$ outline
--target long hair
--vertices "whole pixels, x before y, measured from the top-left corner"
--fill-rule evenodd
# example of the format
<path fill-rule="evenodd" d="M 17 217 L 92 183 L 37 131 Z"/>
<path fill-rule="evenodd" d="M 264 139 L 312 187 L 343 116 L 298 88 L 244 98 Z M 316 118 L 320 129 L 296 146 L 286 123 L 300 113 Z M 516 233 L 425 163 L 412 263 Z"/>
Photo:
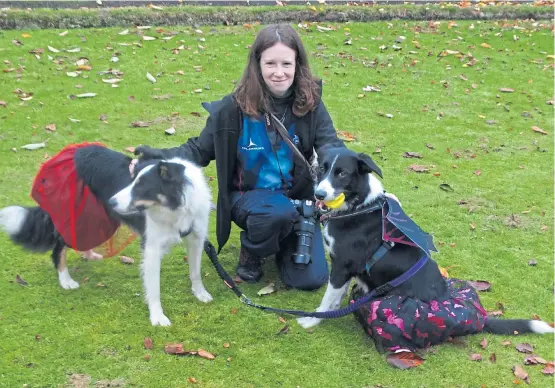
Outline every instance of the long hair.
<path fill-rule="evenodd" d="M 315 108 L 320 89 L 310 70 L 305 49 L 298 34 L 289 24 L 275 24 L 266 27 L 259 31 L 249 53 L 247 65 L 241 79 L 236 86 L 234 94 L 237 102 L 242 111 L 249 116 L 257 116 L 263 113 L 272 111 L 271 94 L 263 79 L 260 66 L 260 59 L 263 52 L 277 43 L 281 43 L 295 51 L 296 56 L 294 81 L 291 86 L 294 95 L 293 112 L 299 118 Z"/>

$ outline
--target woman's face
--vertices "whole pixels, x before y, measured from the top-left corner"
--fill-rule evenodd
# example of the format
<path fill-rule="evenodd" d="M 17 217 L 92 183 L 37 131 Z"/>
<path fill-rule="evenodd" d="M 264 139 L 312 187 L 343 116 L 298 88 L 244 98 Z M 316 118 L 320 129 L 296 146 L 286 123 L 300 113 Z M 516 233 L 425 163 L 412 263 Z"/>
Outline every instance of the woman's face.
<path fill-rule="evenodd" d="M 293 83 L 295 74 L 296 54 L 294 50 L 281 43 L 276 43 L 276 44 L 262 52 L 260 62 L 261 73 L 265 83 L 273 95 L 280 97 L 285 94 Z"/>

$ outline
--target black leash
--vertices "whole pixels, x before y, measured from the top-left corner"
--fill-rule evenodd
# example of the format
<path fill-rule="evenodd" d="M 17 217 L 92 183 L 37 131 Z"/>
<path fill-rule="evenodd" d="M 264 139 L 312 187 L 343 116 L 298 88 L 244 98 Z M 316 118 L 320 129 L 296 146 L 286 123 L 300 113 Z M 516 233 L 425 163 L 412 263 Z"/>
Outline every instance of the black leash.
<path fill-rule="evenodd" d="M 233 280 L 218 261 L 216 249 L 207 239 L 204 244 L 204 249 L 211 261 L 220 277 L 229 288 L 239 297 L 240 301 L 248 306 L 257 308 L 261 310 L 304 317 L 325 318 L 324 319 L 343 317 L 352 313 L 371 300 L 388 292 L 408 280 L 420 270 L 427 262 L 429 258 L 425 255 L 407 271 L 398 277 L 373 290 L 362 297 L 353 302 L 348 306 L 338 310 L 322 312 L 307 312 L 300 310 L 279 309 L 254 303 L 239 289 Z"/>

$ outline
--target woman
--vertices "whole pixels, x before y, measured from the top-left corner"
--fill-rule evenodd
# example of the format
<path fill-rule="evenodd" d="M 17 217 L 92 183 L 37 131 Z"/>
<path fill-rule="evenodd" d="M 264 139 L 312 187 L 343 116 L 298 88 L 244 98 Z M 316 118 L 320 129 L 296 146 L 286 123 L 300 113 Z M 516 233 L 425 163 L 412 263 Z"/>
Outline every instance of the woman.
<path fill-rule="evenodd" d="M 217 239 L 220 251 L 228 240 L 232 221 L 241 228 L 241 249 L 237 275 L 245 281 L 256 282 L 262 277 L 261 260 L 274 254 L 284 283 L 291 287 L 308 290 L 316 289 L 328 281 L 328 270 L 319 223 L 315 226 L 311 262 L 304 266 L 296 266 L 291 255 L 296 251 L 297 238 L 294 227 L 300 215 L 289 199 L 313 199 L 313 183 L 306 162 L 285 142 L 276 129 L 278 119 L 287 130 L 290 138 L 307 160 L 324 147 L 345 145 L 337 137 L 332 121 L 321 99 L 321 83 L 312 77 L 304 47 L 296 31 L 288 25 L 269 25 L 259 32 L 251 48 L 246 69 L 234 92 L 220 100 L 202 104 L 209 114 L 205 127 L 199 136 L 178 147 L 166 149 L 155 149 L 145 146 L 138 147 L 135 152 L 143 158 L 163 158 L 180 157 L 189 159 L 204 167 L 212 160 L 216 161 L 218 184 L 217 221 Z M 271 113 L 276 119 L 269 119 Z"/>

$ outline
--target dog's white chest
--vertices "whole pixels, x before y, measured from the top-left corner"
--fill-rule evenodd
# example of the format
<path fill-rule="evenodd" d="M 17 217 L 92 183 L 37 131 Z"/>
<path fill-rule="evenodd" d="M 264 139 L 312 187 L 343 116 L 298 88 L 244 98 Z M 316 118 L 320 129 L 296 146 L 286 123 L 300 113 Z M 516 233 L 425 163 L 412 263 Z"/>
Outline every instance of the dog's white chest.
<path fill-rule="evenodd" d="M 324 226 L 322 234 L 323 234 L 324 244 L 325 248 L 329 253 L 333 253 L 333 249 L 335 241 L 335 240 L 329 233 L 328 225 L 326 223 L 326 226 Z"/>

